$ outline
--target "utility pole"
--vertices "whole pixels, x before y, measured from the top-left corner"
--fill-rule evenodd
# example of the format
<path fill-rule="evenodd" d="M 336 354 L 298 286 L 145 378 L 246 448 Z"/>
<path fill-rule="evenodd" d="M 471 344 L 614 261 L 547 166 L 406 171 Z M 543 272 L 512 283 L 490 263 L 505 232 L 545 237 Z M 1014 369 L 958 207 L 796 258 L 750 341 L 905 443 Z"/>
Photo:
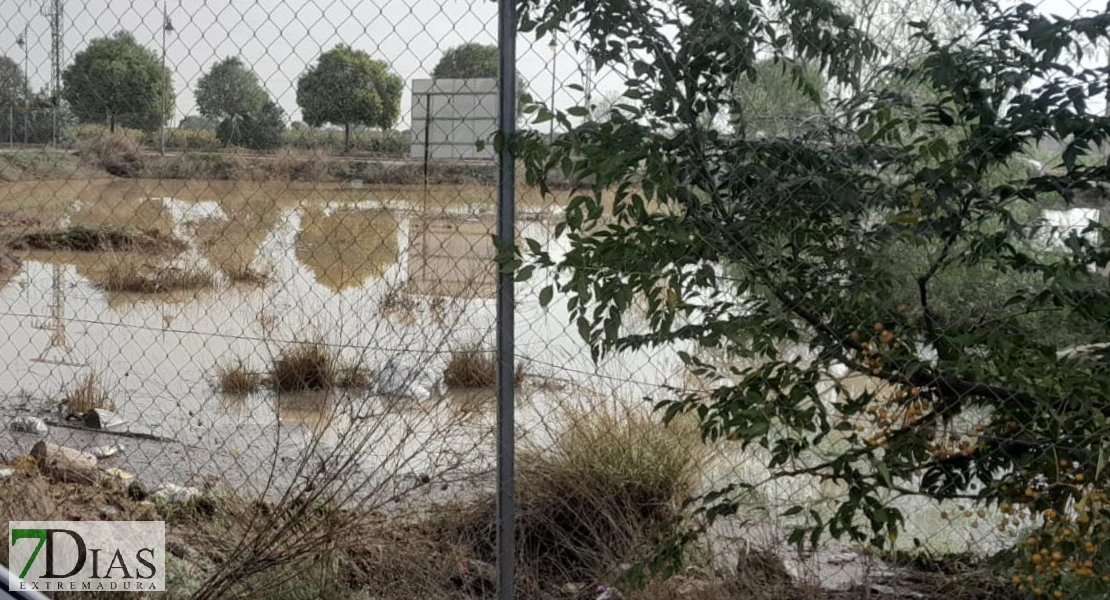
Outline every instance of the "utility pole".
<path fill-rule="evenodd" d="M 29 35 L 29 23 L 25 23 L 24 32 L 17 40 L 17 45 L 24 51 L 24 61 L 23 74 L 24 78 L 23 103 L 23 145 L 28 144 L 28 132 L 29 126 L 28 119 L 30 107 L 31 88 L 30 86 L 28 64 L 29 66 L 29 49 L 28 45 Z"/>
<path fill-rule="evenodd" d="M 166 135 L 166 130 L 165 123 L 169 110 L 168 106 L 169 94 L 170 92 L 164 80 L 162 88 L 162 113 L 160 117 L 161 128 L 160 129 L 160 154 L 165 155 Z M 162 43 L 162 72 L 160 76 L 164 75 L 166 68 L 166 55 L 167 33 L 175 30 L 168 16 L 167 0 L 163 0 L 162 6 L 163 10 Z"/>
<path fill-rule="evenodd" d="M 61 83 L 64 43 L 63 39 L 64 35 L 64 0 L 49 0 L 50 4 L 47 13 L 50 24 L 51 34 L 51 98 L 53 110 L 53 125 L 52 142 L 55 147 L 59 142 L 58 114 L 61 100 L 60 96 L 62 87 Z"/>

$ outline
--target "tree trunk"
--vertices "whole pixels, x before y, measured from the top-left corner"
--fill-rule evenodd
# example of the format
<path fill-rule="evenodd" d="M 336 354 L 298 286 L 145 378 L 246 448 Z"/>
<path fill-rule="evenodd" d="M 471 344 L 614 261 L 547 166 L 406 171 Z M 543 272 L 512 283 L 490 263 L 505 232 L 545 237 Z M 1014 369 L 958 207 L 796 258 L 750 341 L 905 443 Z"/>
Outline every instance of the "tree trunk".
<path fill-rule="evenodd" d="M 345 143 L 344 152 L 349 154 L 350 150 L 350 125 L 348 122 L 345 126 Z"/>
<path fill-rule="evenodd" d="M 114 133 L 115 129 L 115 119 L 114 114 L 110 115 L 109 114 L 110 132 Z"/>

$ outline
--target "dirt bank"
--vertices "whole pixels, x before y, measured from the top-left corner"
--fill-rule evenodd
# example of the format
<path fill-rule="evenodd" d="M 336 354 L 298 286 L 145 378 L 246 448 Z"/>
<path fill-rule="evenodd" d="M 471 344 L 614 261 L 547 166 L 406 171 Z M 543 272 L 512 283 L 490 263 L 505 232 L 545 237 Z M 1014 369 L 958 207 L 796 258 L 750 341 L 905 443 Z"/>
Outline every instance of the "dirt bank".
<path fill-rule="evenodd" d="M 153 152 L 114 147 L 91 147 L 78 150 L 40 149 L 0 152 L 0 182 L 10 182 L 104 176 L 127 178 L 331 182 L 360 180 L 366 184 L 414 185 L 425 183 L 459 185 L 494 185 L 498 179 L 496 163 L 467 161 L 437 162 L 425 166 L 421 161 L 347 156 L 291 149 L 271 153 L 215 152 L 168 153 L 163 155 Z"/>

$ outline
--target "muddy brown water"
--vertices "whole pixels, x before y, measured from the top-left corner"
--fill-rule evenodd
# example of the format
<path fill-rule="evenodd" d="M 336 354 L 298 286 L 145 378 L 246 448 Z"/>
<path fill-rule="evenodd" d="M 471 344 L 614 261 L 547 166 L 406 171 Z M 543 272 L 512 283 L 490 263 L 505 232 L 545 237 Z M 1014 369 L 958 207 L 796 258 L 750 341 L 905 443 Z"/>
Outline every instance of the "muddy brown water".
<path fill-rule="evenodd" d="M 262 372 L 281 349 L 297 342 L 323 340 L 345 361 L 373 372 L 390 359 L 416 365 L 438 379 L 452 349 L 479 343 L 492 348 L 495 323 L 493 250 L 494 190 L 486 188 L 346 189 L 338 185 L 104 180 L 16 184 L 0 188 L 0 209 L 34 216 L 47 225 L 127 224 L 172 234 L 189 244 L 186 252 L 166 257 L 123 253 L 21 252 L 22 266 L 0 289 L 1 414 L 58 417 L 56 406 L 67 388 L 93 373 L 112 397 L 129 430 L 153 433 L 174 442 L 122 439 L 127 451 L 103 463 L 130 471 L 149 484 L 218 477 L 244 492 L 264 494 L 286 486 L 306 453 L 325 455 L 355 438 L 369 441 L 358 464 L 366 479 L 404 481 L 422 476 L 484 473 L 493 466 L 493 390 L 450 392 L 438 402 L 387 401 L 367 389 L 280 395 L 266 389 L 241 398 L 217 392 L 214 379 L 219 366 L 241 360 L 252 370 Z M 638 398 L 674 377 L 678 367 L 671 354 L 627 355 L 595 365 L 575 332 L 567 327 L 566 307 L 557 302 L 546 311 L 537 306 L 539 279 L 518 286 L 518 357 L 534 375 L 520 392 L 520 430 L 541 438 L 568 405 L 596 406 L 617 397 Z M 106 276 L 113 268 L 190 268 L 214 274 L 212 289 L 145 294 L 104 292 Z M 549 242 L 558 210 L 524 195 L 519 234 Z M 117 441 L 114 437 L 53 426 L 49 439 L 85 450 Z M 0 431 L 0 453 L 26 453 L 36 436 Z M 265 276 L 265 282 L 234 280 L 247 271 Z"/>
<path fill-rule="evenodd" d="M 0 210 L 32 216 L 47 224 L 124 224 L 171 233 L 187 243 L 189 249 L 173 257 L 105 253 L 23 252 L 16 270 L 0 280 L 0 418 L 31 414 L 58 419 L 57 405 L 67 388 L 94 373 L 113 398 L 128 430 L 157 434 L 173 442 L 127 439 L 52 426 L 47 438 L 57 443 L 87 450 L 121 441 L 127 450 L 101 463 L 131 472 L 148 485 L 218 479 L 247 495 L 276 495 L 297 478 L 297 467 L 348 456 L 354 444 L 359 451 L 351 481 L 369 483 L 370 492 L 387 496 L 431 478 L 424 492 L 450 498 L 475 485 L 487 485 L 494 458 L 493 390 L 451 392 L 436 402 L 386 399 L 364 389 L 278 394 L 266 389 L 244 396 L 223 395 L 215 387 L 217 367 L 241 360 L 252 370 L 263 372 L 274 356 L 292 343 L 321 339 L 347 362 L 373 372 L 392 359 L 417 366 L 438 378 L 452 349 L 479 343 L 492 347 L 495 322 L 493 252 L 494 190 L 488 188 L 348 189 L 338 185 L 120 180 L 93 180 L 0 185 Z M 532 444 L 549 442 L 568 411 L 635 406 L 664 385 L 687 385 L 673 351 L 626 353 L 594 363 L 568 319 L 565 303 L 558 298 L 545 310 L 538 306 L 538 291 L 551 275 L 542 274 L 517 285 L 517 354 L 531 374 L 518 394 L 518 436 Z M 941 505 L 906 501 L 906 544 L 915 537 L 942 549 L 988 549 L 1004 542 L 987 522 L 976 531 L 940 520 Z M 115 266 L 198 268 L 215 276 L 212 289 L 146 294 L 103 292 L 106 274 Z M 782 507 L 801 502 L 831 510 L 842 491 L 817 482 L 797 481 L 763 485 L 765 505 Z M 725 450 L 707 472 L 707 485 L 737 480 L 765 481 L 767 458 L 757 450 Z M 560 206 L 523 193 L 518 234 L 549 244 L 557 258 L 563 242 L 552 237 Z M 7 430 L 0 431 L 0 454 L 25 454 L 39 437 Z M 265 281 L 235 281 L 238 273 L 264 274 Z M 738 534 L 747 540 L 764 535 L 746 526 Z M 766 537 L 780 538 L 777 524 Z"/>

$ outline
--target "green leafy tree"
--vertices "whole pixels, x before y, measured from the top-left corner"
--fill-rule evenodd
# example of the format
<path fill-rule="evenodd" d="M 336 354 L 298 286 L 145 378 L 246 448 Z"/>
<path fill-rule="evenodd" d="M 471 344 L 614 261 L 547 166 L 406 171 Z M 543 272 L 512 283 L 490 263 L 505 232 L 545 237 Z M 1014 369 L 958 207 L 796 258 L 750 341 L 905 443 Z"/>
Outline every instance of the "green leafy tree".
<path fill-rule="evenodd" d="M 55 106 L 48 91 L 43 90 L 31 94 L 28 98 L 19 100 L 10 120 L 6 112 L 0 120 L 0 140 L 6 141 L 10 139 L 20 142 L 39 144 L 54 142 L 54 132 L 57 127 L 59 141 L 66 141 L 76 121 L 66 101 Z"/>
<path fill-rule="evenodd" d="M 87 47 L 76 54 L 72 63 L 63 73 L 63 96 L 70 104 L 78 119 L 85 122 L 103 122 L 106 118 L 113 132 L 116 124 L 146 130 L 155 130 L 173 114 L 174 96 L 171 71 L 162 66 L 160 59 L 154 52 L 141 46 L 129 32 L 121 31 L 112 36 L 92 40 Z"/>
<path fill-rule="evenodd" d="M 433 70 L 432 75 L 436 79 L 466 79 L 497 78 L 499 70 L 499 49 L 494 45 L 485 45 L 477 43 L 466 43 L 447 50 Z M 517 85 L 518 107 L 518 116 L 522 111 L 527 102 L 527 86 L 523 78 L 518 76 Z"/>
<path fill-rule="evenodd" d="M 187 130 L 215 132 L 219 123 L 218 119 L 195 115 L 188 115 L 181 120 L 178 126 L 179 129 Z"/>
<path fill-rule="evenodd" d="M 74 119 L 67 103 L 62 102 L 56 108 L 47 91 L 32 93 L 22 68 L 14 61 L 7 57 L 0 57 L 0 129 L 0 140 L 33 143 L 46 143 L 54 141 L 54 131 L 57 126 L 60 140 L 65 140 Z"/>
<path fill-rule="evenodd" d="M 27 79 L 22 69 L 16 62 L 5 56 L 0 56 L 0 107 L 7 108 L 24 104 L 28 97 Z"/>
<path fill-rule="evenodd" d="M 804 63 L 766 60 L 758 63 L 750 70 L 739 78 L 732 91 L 731 121 L 737 134 L 749 136 L 762 135 L 773 137 L 793 136 L 814 128 L 813 119 L 820 114 L 825 100 L 825 81 L 820 72 Z"/>
<path fill-rule="evenodd" d="M 317 63 L 299 79 L 297 87 L 297 101 L 306 123 L 315 127 L 328 123 L 345 126 L 345 150 L 350 150 L 350 130 L 352 125 L 375 127 L 385 130 L 393 126 L 399 117 L 403 79 L 390 71 L 386 63 L 372 59 L 367 53 L 343 45 L 339 45 L 321 55 Z"/>
<path fill-rule="evenodd" d="M 231 57 L 218 62 L 198 80 L 195 92 L 197 107 L 201 115 L 219 120 L 242 116 L 260 111 L 268 98 L 256 74 L 245 66 L 238 57 Z"/>
<path fill-rule="evenodd" d="M 861 64 L 859 76 L 855 80 L 856 89 L 866 89 L 876 85 L 889 74 L 888 66 L 905 67 L 925 52 L 927 45 L 921 37 L 915 35 L 915 23 L 927 21 L 934 36 L 943 41 L 953 40 L 972 30 L 977 20 L 973 12 L 955 2 L 938 3 L 927 0 L 844 0 L 839 5 L 844 12 L 853 18 L 856 25 L 876 46 L 881 52 Z"/>
<path fill-rule="evenodd" d="M 242 116 L 225 118 L 219 125 L 217 129 L 217 138 L 226 145 L 236 145 L 258 150 L 269 150 L 282 146 L 285 127 L 284 113 L 280 107 L 271 100 L 266 100 L 260 108 L 247 113 Z"/>
<path fill-rule="evenodd" d="M 1087 101 L 1106 92 L 1105 74 L 1080 62 L 1092 43 L 1105 43 L 1110 20 L 1107 12 L 1072 19 L 1042 16 L 1029 4 L 1004 9 L 990 0 L 971 2 L 978 18 L 971 41 L 954 47 L 919 27 L 916 40 L 925 50 L 913 70 L 898 69 L 898 78 L 920 80 L 932 93 L 918 97 L 881 89 L 859 92 L 837 107 L 852 117 L 805 138 L 752 139 L 720 135 L 701 126 L 702 114 L 719 114 L 737 79 L 757 68 L 757 52 L 772 48 L 815 64 L 841 89 L 857 90 L 861 64 L 874 59 L 877 49 L 833 3 L 822 0 L 780 0 L 773 20 L 748 3 L 688 3 L 657 12 L 649 3 L 574 0 L 524 5 L 519 19 L 523 32 L 582 27 L 593 55 L 620 72 L 634 72 L 623 95 L 639 102 L 616 110 L 606 123 L 584 123 L 550 144 L 538 132 L 522 132 L 514 141 L 529 179 L 546 192 L 551 170 L 590 186 L 571 197 L 558 231 L 567 246 L 551 255 L 535 240 L 501 258 L 523 278 L 548 267 L 558 274 L 538 295 L 542 306 L 564 292 L 570 319 L 597 359 L 615 352 L 673 348 L 692 373 L 718 383 L 706 389 L 680 390 L 654 398 L 665 420 L 687 415 L 698 422 L 705 441 L 729 440 L 765 455 L 772 480 L 833 484 L 844 490 L 833 507 L 789 503 L 779 515 L 793 526 L 790 543 L 818 542 L 825 534 L 888 547 L 903 530 L 907 500 L 958 501 L 1029 517 L 1019 557 L 1050 548 L 1080 572 L 1110 570 L 1110 554 L 1092 554 L 1110 530 L 1110 445 L 1110 282 L 1096 271 L 1110 264 L 1110 228 L 1095 222 L 1047 247 L 1039 208 L 1047 201 L 1067 203 L 1110 178 L 1110 166 L 1084 156 L 1110 139 L 1110 120 Z M 1061 173 L 1029 179 L 1011 174 L 1025 151 L 1048 138 L 1063 146 Z M 694 503 L 709 517 L 734 514 L 756 483 L 738 480 Z M 646 305 L 648 331 L 626 327 L 629 310 Z M 1027 573 L 1046 591 L 1059 583 L 1051 569 Z"/>
<path fill-rule="evenodd" d="M 477 43 L 466 43 L 447 50 L 435 67 L 432 74 L 435 79 L 463 79 L 496 78 L 499 70 L 499 51 L 496 45 L 485 45 Z"/>

